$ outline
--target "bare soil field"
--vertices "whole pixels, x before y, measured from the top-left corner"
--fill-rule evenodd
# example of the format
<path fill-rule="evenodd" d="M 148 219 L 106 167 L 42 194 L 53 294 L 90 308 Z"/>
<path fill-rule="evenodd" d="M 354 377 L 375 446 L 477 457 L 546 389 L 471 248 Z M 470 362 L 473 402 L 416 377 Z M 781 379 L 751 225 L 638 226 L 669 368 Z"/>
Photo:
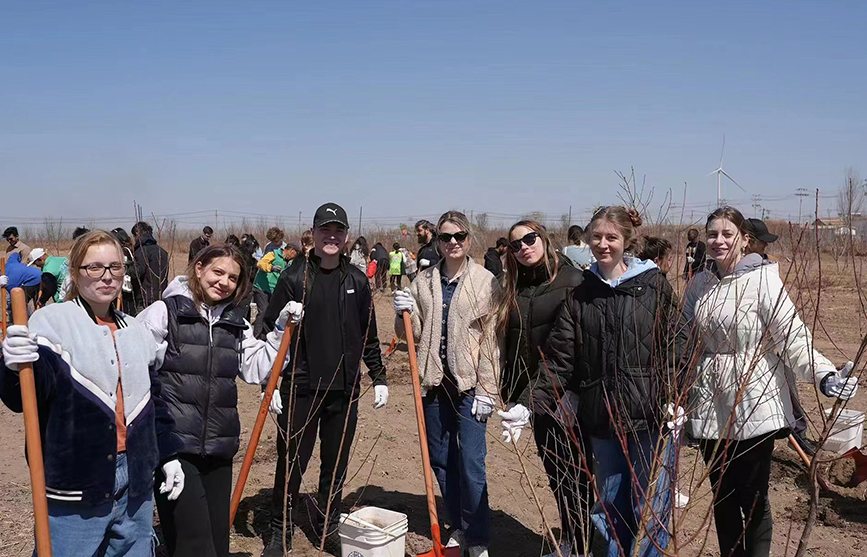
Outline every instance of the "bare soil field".
<path fill-rule="evenodd" d="M 431 549 L 406 347 L 400 344 L 388 361 L 390 397 L 386 408 L 373 410 L 373 393 L 366 378 L 344 504 L 345 508 L 375 505 L 408 514 L 407 556 Z M 544 542 L 542 521 L 530 491 L 539 495 L 550 525 L 558 524 L 556 508 L 530 434 L 524 433 L 518 447 L 529 473 L 524 476 L 514 447 L 501 443 L 499 419 L 492 419 L 488 425 L 488 475 L 490 503 L 493 511 L 491 553 L 494 557 L 532 557 L 549 550 Z M 867 321 L 858 318 L 860 305 L 851 268 L 835 268 L 835 262 L 823 259 L 824 278 L 819 285 L 815 280 L 791 285 L 800 306 L 805 307 L 804 321 L 812 325 L 811 302 L 821 291 L 820 324 L 815 333 L 817 347 L 838 365 L 855 356 Z M 0 406 L 0 442 L 4 455 L 0 464 L 0 556 L 26 556 L 32 552 L 32 518 L 28 473 L 24 457 L 22 417 Z M 838 557 L 863 555 L 867 547 L 867 484 L 823 490 L 816 527 L 811 538 L 809 555 Z M 808 497 L 806 469 L 785 441 L 778 441 L 774 454 L 771 497 L 775 525 L 773 554 L 793 555 L 806 517 Z M 274 421 L 268 421 L 232 533 L 232 556 L 259 556 L 266 531 L 276 458 Z M 707 511 L 710 505 L 709 484 L 694 485 L 693 477 L 700 476 L 703 465 L 693 448 L 682 448 L 680 489 L 691 496 L 690 506 L 675 513 L 677 552 L 683 555 L 718 555 L 713 522 Z M 242 423 L 242 447 L 246 445 L 259 405 L 259 388 L 241 384 L 239 405 Z M 394 315 L 389 294 L 377 294 L 376 307 L 383 352 L 391 339 Z M 319 555 L 305 531 L 298 530 L 292 555 L 309 556 Z M 799 385 L 805 405 L 817 424 L 821 413 L 812 386 Z M 318 476 L 318 448 L 305 477 L 302 491 L 314 492 Z M 867 382 L 861 380 L 862 389 L 848 407 L 867 411 Z M 243 449 L 236 459 L 236 476 L 243 456 Z"/>

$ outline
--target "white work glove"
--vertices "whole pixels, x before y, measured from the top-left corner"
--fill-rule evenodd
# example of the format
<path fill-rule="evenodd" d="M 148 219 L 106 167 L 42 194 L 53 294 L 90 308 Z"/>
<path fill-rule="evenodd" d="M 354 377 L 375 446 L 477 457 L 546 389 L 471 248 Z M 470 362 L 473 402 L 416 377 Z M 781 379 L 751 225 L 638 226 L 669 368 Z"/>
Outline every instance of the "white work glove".
<path fill-rule="evenodd" d="M 5 275 L 0 275 L 0 287 L 6 287 L 8 284 L 8 277 Z"/>
<path fill-rule="evenodd" d="M 286 324 L 291 320 L 291 322 L 296 324 L 300 322 L 303 314 L 303 306 L 300 302 L 290 301 L 284 307 L 281 311 L 275 324 L 276 327 L 281 330 L 285 329 Z"/>
<path fill-rule="evenodd" d="M 394 308 L 398 316 L 402 315 L 403 311 L 407 311 L 411 314 L 413 313 L 415 304 L 414 300 L 408 288 L 395 292 L 393 302 Z"/>
<path fill-rule="evenodd" d="M 686 258 L 688 263 L 692 264 L 695 260 L 694 261 L 694 257 L 689 257 L 689 256 Z"/>
<path fill-rule="evenodd" d="M 426 259 L 421 259 L 419 262 L 419 268 L 422 269 L 426 268 L 430 266 L 430 260 Z"/>
<path fill-rule="evenodd" d="M 384 407 L 388 400 L 388 387 L 385 385 L 375 385 L 374 388 L 374 409 L 378 409 Z"/>
<path fill-rule="evenodd" d="M 502 435 L 505 443 L 517 442 L 521 435 L 523 428 L 530 422 L 530 411 L 524 406 L 520 404 L 509 403 L 506 411 L 498 411 L 503 429 Z"/>
<path fill-rule="evenodd" d="M 36 334 L 29 332 L 28 326 L 20 325 L 9 325 L 7 332 L 7 337 L 2 343 L 3 362 L 12 370 L 17 370 L 20 364 L 36 362 L 39 359 L 38 346 L 36 339 Z M 1 312 L 6 310 L 0 307 Z"/>
<path fill-rule="evenodd" d="M 283 408 L 282 401 L 282 397 L 279 392 L 280 391 L 275 390 L 272 396 L 269 406 L 269 413 L 276 415 L 281 415 Z M 263 391 L 260 397 L 260 402 L 264 397 L 265 393 Z"/>
<path fill-rule="evenodd" d="M 185 476 L 180 463 L 178 460 L 173 460 L 166 463 L 162 466 L 162 470 L 167 479 L 160 485 L 160 493 L 169 493 L 168 500 L 172 501 L 176 500 L 184 489 Z"/>
<path fill-rule="evenodd" d="M 675 407 L 674 403 L 667 403 L 665 415 L 668 420 L 667 425 L 668 429 L 673 432 L 674 436 L 678 437 L 683 427 L 687 420 L 683 407 L 679 406 Z"/>
<path fill-rule="evenodd" d="M 475 416 L 476 420 L 480 422 L 486 422 L 493 412 L 494 406 L 494 399 L 489 395 L 477 392 L 474 397 L 471 413 Z"/>
<path fill-rule="evenodd" d="M 570 425 L 576 423 L 576 419 L 579 403 L 579 394 L 567 390 L 559 400 L 555 414 L 555 418 L 562 423 Z"/>
<path fill-rule="evenodd" d="M 821 384 L 821 388 L 822 392 L 825 396 L 848 400 L 855 396 L 858 388 L 857 381 L 857 377 L 848 377 L 854 366 L 853 362 L 849 361 L 837 372 L 833 372 L 827 375 L 823 380 Z"/>

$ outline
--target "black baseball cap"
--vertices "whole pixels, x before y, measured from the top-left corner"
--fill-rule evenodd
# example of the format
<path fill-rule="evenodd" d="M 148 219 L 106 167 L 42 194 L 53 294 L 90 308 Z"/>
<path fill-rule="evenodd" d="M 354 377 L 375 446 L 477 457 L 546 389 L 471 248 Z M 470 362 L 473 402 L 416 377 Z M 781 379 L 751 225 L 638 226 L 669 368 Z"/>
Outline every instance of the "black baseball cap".
<path fill-rule="evenodd" d="M 330 223 L 335 223 L 340 224 L 347 229 L 349 229 L 348 217 L 344 209 L 336 203 L 326 203 L 317 209 L 314 216 L 313 227 L 316 228 L 323 226 Z"/>
<path fill-rule="evenodd" d="M 758 240 L 769 244 L 774 242 L 778 239 L 778 235 L 772 234 L 769 231 L 764 221 L 754 218 L 748 218 L 746 223 L 749 234 Z"/>

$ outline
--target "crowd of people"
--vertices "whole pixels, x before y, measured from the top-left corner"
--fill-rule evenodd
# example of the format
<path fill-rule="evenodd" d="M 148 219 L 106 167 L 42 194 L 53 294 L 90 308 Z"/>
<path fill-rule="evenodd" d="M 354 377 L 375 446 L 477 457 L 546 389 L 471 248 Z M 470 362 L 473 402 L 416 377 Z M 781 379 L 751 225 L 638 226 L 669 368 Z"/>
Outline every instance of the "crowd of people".
<path fill-rule="evenodd" d="M 516 444 L 529 426 L 560 514 L 556 556 L 589 555 L 591 543 L 600 543 L 606 555 L 663 555 L 669 545 L 671 512 L 677 497 L 677 454 L 684 439 L 696 445 L 709 470 L 720 554 L 769 556 L 773 526 L 768 496 L 773 442 L 792 433 L 811 452 L 795 380 L 812 381 L 823 395 L 848 400 L 858 391 L 850 362 L 839 369 L 817 351 L 766 249 L 777 239 L 763 223 L 727 206 L 709 214 L 703 230 L 688 229 L 683 277 L 687 281 L 680 301 L 667 276 L 675 258 L 670 240 L 640 235 L 641 217 L 633 210 L 614 205 L 597 209 L 587 227 L 571 226 L 563 248 L 539 221 L 520 220 L 485 253 L 481 265 L 471 255 L 477 242 L 467 217 L 456 210 L 415 224 L 416 253 L 396 242 L 388 249 L 361 236 L 349 245 L 349 220 L 341 205 L 321 205 L 299 243 L 287 242 L 281 229 L 269 228 L 264 248 L 249 234 L 214 244 L 210 226 L 190 244 L 188 270 L 169 282 L 168 256 L 145 221 L 126 231 L 78 230 L 68 258 L 24 245 L 14 227 L 6 228 L 7 266 L 0 287 L 23 288 L 35 308 L 28 326 L 10 326 L 1 348 L 0 398 L 12 411 L 22 411 L 18 366 L 32 363 L 36 378 L 52 540 L 56 555 L 151 555 L 154 506 L 170 556 L 228 556 L 232 460 L 241 445 L 236 380 L 260 385 L 266 382 L 285 329 L 295 326 L 280 385 L 269 404 L 279 426 L 270 526 L 263 557 L 281 556 L 292 547 L 294 514 L 303 510 L 328 550 L 340 552 L 337 531 L 344 483 L 357 425 L 363 361 L 372 385 L 375 409 L 385 407 L 389 398 L 373 295 L 391 287 L 396 338 L 414 335 L 430 461 L 444 501 L 449 545 L 472 557 L 488 557 L 491 517 L 486 466 L 489 419 L 497 415 L 505 444 Z M 302 507 L 299 491 L 318 436 L 320 443 L 319 483 L 312 506 Z"/>

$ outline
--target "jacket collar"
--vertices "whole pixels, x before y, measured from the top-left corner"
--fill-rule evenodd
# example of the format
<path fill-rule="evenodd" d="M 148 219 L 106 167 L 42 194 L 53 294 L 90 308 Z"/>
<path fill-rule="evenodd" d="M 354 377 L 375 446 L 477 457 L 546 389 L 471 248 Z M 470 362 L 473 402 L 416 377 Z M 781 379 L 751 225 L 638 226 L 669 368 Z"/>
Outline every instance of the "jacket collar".
<path fill-rule="evenodd" d="M 81 296 L 77 296 L 72 302 L 84 310 L 93 322 L 95 324 L 99 323 L 90 305 Z M 110 306 L 109 310 L 112 318 L 119 329 L 127 327 L 123 314 L 117 311 L 114 306 Z"/>

